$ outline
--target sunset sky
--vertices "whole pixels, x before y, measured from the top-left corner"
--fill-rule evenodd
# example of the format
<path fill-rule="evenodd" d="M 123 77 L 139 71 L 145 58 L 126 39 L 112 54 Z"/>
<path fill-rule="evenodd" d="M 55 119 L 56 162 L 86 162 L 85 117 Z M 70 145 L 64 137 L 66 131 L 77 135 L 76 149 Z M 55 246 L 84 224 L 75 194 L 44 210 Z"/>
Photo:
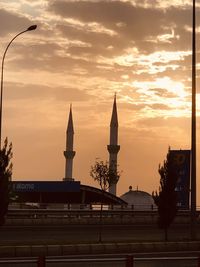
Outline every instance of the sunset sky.
<path fill-rule="evenodd" d="M 118 118 L 119 122 L 119 143 L 121 147 L 118 157 L 119 168 L 122 172 L 117 191 L 119 196 L 127 191 L 130 185 L 150 193 L 159 187 L 158 165 L 165 159 L 169 146 L 173 149 L 190 149 L 191 85 L 191 29 L 192 11 L 191 0 L 114 0 L 0 0 L 0 52 L 2 56 L 9 41 L 18 33 L 33 24 L 37 24 L 38 28 L 34 31 L 25 33 L 17 38 L 9 49 L 6 58 L 4 72 L 3 121 L 3 137 L 7 136 L 13 144 L 13 180 L 63 180 L 65 161 L 63 154 L 66 141 L 65 137 L 70 103 L 72 103 L 75 135 L 74 144 L 75 155 L 73 177 L 82 183 L 98 186 L 89 175 L 90 167 L 97 158 L 108 160 L 107 146 L 109 142 L 109 128 L 114 94 L 117 93 Z M 200 112 L 199 71 L 199 36 L 197 36 L 197 161 L 200 153 L 199 133 L 200 127 L 199 118 Z M 200 9 L 197 5 L 197 32 L 200 32 Z M 200 169 L 198 165 L 197 174 L 197 189 L 200 188 Z M 197 202 L 200 206 L 200 193 Z"/>

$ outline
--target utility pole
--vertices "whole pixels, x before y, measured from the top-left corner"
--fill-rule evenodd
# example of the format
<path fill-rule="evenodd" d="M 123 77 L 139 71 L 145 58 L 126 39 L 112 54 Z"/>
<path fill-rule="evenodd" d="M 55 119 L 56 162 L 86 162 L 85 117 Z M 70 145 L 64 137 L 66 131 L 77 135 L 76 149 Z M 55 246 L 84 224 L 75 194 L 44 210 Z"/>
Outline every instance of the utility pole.
<path fill-rule="evenodd" d="M 195 0 L 193 0 L 193 4 L 192 11 L 193 9 L 192 16 L 192 105 L 191 136 L 191 239 L 194 240 L 196 239 L 196 15 Z"/>

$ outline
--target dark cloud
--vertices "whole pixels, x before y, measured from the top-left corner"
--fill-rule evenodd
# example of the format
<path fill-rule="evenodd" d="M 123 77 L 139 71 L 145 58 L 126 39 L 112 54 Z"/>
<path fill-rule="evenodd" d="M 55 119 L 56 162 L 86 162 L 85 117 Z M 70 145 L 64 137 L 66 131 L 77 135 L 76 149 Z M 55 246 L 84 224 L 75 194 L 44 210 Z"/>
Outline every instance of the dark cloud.
<path fill-rule="evenodd" d="M 175 98 L 177 96 L 176 93 L 170 92 L 166 89 L 162 88 L 154 88 L 147 90 L 150 91 L 154 92 L 154 94 L 160 97 L 165 98 Z"/>
<path fill-rule="evenodd" d="M 136 63 L 131 66 L 124 66 L 114 63 L 104 63 L 102 59 L 100 64 L 99 58 L 103 57 L 111 60 L 115 57 L 125 54 L 127 49 L 136 47 L 141 54 L 146 54 L 161 50 L 172 51 L 177 51 L 181 48 L 183 49 L 190 48 L 190 34 L 185 30 L 185 26 L 190 26 L 191 12 L 187 5 L 186 8 L 179 8 L 171 7 L 165 10 L 154 8 L 157 6 L 152 4 L 152 7 L 147 9 L 141 6 L 147 2 L 142 0 L 139 6 L 132 6 L 130 2 L 112 1 L 57 1 L 49 1 L 49 5 L 48 10 L 65 18 L 70 18 L 78 20 L 85 23 L 95 22 L 114 32 L 112 36 L 105 32 L 96 32 L 86 25 L 77 25 L 59 21 L 55 28 L 55 41 L 49 41 L 43 37 L 40 42 L 34 45 L 19 45 L 15 44 L 12 51 L 21 56 L 11 63 L 17 72 L 19 68 L 24 69 L 45 70 L 57 73 L 66 71 L 74 75 L 100 77 L 117 81 L 124 73 L 133 79 L 149 80 L 149 73 L 144 73 L 138 74 L 137 70 L 145 70 L 145 67 Z M 183 81 L 188 73 L 188 71 L 181 68 L 175 70 L 166 63 L 158 63 L 153 64 L 162 75 L 170 76 Z M 172 32 L 172 28 L 180 38 L 169 40 L 173 43 L 162 42 L 158 42 L 156 38 L 160 35 Z M 11 15 L 23 22 L 28 23 L 28 19 L 16 15 L 3 10 L 4 15 L 2 21 L 8 21 L 8 26 L 11 20 Z M 44 25 L 41 25 L 41 29 L 37 34 L 45 34 L 46 38 L 50 37 L 54 37 L 54 30 L 44 31 Z M 174 59 L 173 64 L 190 66 L 190 56 L 180 61 Z M 63 37 L 68 41 L 65 46 L 60 44 L 56 36 Z M 82 69 L 83 73 L 77 73 L 77 69 Z M 152 78 L 158 74 L 156 73 L 150 76 Z M 150 71 L 146 66 L 146 72 Z M 158 69 L 163 66 L 167 68 Z"/>
<path fill-rule="evenodd" d="M 100 55 L 106 56 L 107 57 L 111 57 L 115 55 L 120 55 L 123 50 L 123 49 L 127 47 L 127 44 L 125 40 L 121 39 L 118 35 L 116 36 L 114 35 L 112 36 L 106 33 L 100 32 L 89 31 L 83 27 L 84 28 L 77 28 L 74 26 L 70 25 L 66 26 L 61 25 L 57 25 L 57 29 L 67 38 L 72 41 L 77 40 L 75 41 L 80 41 L 84 43 L 83 45 L 79 45 L 71 44 L 68 49 L 68 52 L 73 55 L 80 55 L 78 56 L 87 55 L 91 55 L 96 57 Z"/>
<path fill-rule="evenodd" d="M 165 127 L 170 129 L 177 128 L 188 129 L 189 132 L 190 126 L 190 118 L 181 117 L 165 118 L 159 116 L 155 118 L 148 118 L 141 119 L 136 121 L 137 126 L 141 127 L 145 127 L 154 128 L 154 127 L 159 128 L 165 128 Z"/>
<path fill-rule="evenodd" d="M 191 7 L 187 6 L 181 8 L 171 7 L 165 10 L 154 8 L 148 8 L 133 6 L 130 2 L 112 1 L 106 1 L 102 0 L 93 2 L 89 1 L 59 1 L 57 0 L 49 3 L 49 10 L 65 18 L 72 18 L 88 24 L 92 22 L 98 23 L 109 29 L 113 30 L 117 35 L 117 39 L 114 35 L 112 38 L 106 36 L 107 43 L 114 44 L 114 49 L 120 44 L 120 40 L 123 44 L 123 48 L 133 46 L 133 41 L 142 52 L 146 52 L 155 51 L 159 48 L 168 50 L 181 49 L 186 49 L 190 47 L 191 34 L 185 29 L 191 26 Z M 171 39 L 171 44 L 168 42 L 155 41 L 158 35 L 171 34 L 173 29 L 176 38 Z M 80 35 L 80 40 L 89 40 L 87 31 L 83 31 Z M 65 34 L 72 37 L 72 29 L 68 29 L 68 34 L 66 26 Z M 94 38 L 92 43 L 94 43 L 96 34 L 92 34 Z M 115 45 L 115 41 L 119 38 L 120 39 Z M 96 45 L 98 42 L 98 38 L 96 38 Z M 75 31 L 73 35 L 75 38 Z M 197 12 L 198 15 L 199 10 Z"/>
<path fill-rule="evenodd" d="M 171 110 L 172 108 L 167 105 L 163 104 L 162 104 L 157 103 L 153 104 L 147 106 L 155 110 Z"/>
<path fill-rule="evenodd" d="M 119 110 L 120 108 L 124 110 L 131 111 L 139 111 L 145 108 L 146 106 L 146 104 L 142 104 L 128 103 L 121 103 L 117 105 L 119 106 Z"/>
<path fill-rule="evenodd" d="M 0 9 L 0 26 L 1 24 L 0 31 L 0 36 L 3 36 L 14 32 L 17 33 L 26 29 L 31 25 L 34 23 L 31 21 L 26 17 L 21 16 L 16 13 L 13 13 L 3 9 Z"/>
<path fill-rule="evenodd" d="M 158 22 L 162 20 L 163 16 L 163 12 L 159 10 L 151 9 L 146 9 L 138 7 L 134 7 L 130 2 L 110 1 L 98 1 L 94 2 L 86 1 L 77 1 L 73 2 L 63 1 L 55 1 L 50 3 L 49 10 L 66 18 L 73 18 L 82 22 L 87 23 L 95 22 L 117 33 L 122 41 L 124 37 L 129 42 L 133 40 L 137 42 L 138 39 L 144 39 L 144 37 L 163 33 L 162 24 Z"/>
<path fill-rule="evenodd" d="M 7 83 L 5 84 L 6 92 L 6 98 L 9 100 L 36 100 L 34 101 L 49 99 L 53 99 L 57 101 L 67 102 L 86 101 L 93 98 L 86 90 L 83 91 L 75 88 L 63 87 L 52 87 L 41 85 L 34 84 L 34 85 L 27 84 L 13 83 Z"/>
<path fill-rule="evenodd" d="M 30 69 L 31 70 L 43 70 L 49 71 L 53 73 L 62 73 L 66 72 L 70 74 L 89 77 L 102 77 L 107 78 L 118 81 L 121 74 L 122 76 L 124 73 L 132 75 L 132 71 L 133 71 L 135 67 L 124 67 L 117 64 L 110 65 L 109 63 L 105 63 L 102 61 L 101 63 L 97 63 L 98 55 L 95 56 L 95 51 L 93 56 L 91 58 L 91 53 L 90 49 L 81 53 L 83 57 L 77 53 L 69 54 L 73 49 L 77 50 L 82 48 L 64 48 L 58 44 L 48 42 L 44 44 L 24 45 L 15 45 L 12 50 L 12 53 L 20 55 L 20 58 L 16 58 L 15 60 L 9 62 L 9 66 L 18 71 L 16 72 Z M 83 74 L 78 71 L 77 72 L 77 68 L 83 70 Z M 58 54 L 62 51 L 61 55 Z"/>

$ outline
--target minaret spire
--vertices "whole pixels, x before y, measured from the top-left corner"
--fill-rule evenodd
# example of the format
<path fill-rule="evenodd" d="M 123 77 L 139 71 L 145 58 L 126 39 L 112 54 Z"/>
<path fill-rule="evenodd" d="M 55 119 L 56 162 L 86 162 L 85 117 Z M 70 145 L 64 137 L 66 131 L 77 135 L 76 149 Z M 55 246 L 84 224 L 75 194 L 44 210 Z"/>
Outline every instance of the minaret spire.
<path fill-rule="evenodd" d="M 117 108 L 116 99 L 116 95 L 115 93 L 113 106 L 111 119 L 110 126 L 110 145 L 107 146 L 107 147 L 109 154 L 109 166 L 117 175 L 117 155 L 120 149 L 120 147 L 118 144 L 118 123 Z M 116 195 L 116 186 L 117 182 L 113 182 L 110 186 L 109 188 L 109 192 L 115 195 Z"/>
<path fill-rule="evenodd" d="M 70 103 L 70 110 L 69 115 L 67 128 L 66 135 L 66 151 L 64 151 L 64 155 L 66 159 L 65 172 L 65 177 L 63 180 L 67 181 L 71 181 L 73 180 L 72 176 L 73 166 L 73 159 L 75 155 L 75 151 L 73 151 L 74 132 L 73 122 L 72 111 L 72 106 Z"/>

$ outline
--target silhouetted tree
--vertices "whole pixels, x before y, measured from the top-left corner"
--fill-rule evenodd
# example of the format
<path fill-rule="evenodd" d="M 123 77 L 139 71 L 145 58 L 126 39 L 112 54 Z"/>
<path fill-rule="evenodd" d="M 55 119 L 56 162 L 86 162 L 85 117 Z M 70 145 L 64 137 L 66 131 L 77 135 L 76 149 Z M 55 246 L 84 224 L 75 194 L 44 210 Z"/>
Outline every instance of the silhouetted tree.
<path fill-rule="evenodd" d="M 116 172 L 112 169 L 109 167 L 109 163 L 108 162 L 98 161 L 96 160 L 95 164 L 92 167 L 91 165 L 90 175 L 94 180 L 98 182 L 102 190 L 106 191 L 110 186 L 111 184 L 115 182 L 116 183 L 119 179 L 120 175 L 118 171 Z"/>
<path fill-rule="evenodd" d="M 178 171 L 176 166 L 173 161 L 173 159 L 170 153 L 170 148 L 169 148 L 167 156 L 162 166 L 160 164 L 158 170 L 158 171 L 160 175 L 160 183 L 159 192 L 153 192 L 152 195 L 154 199 L 155 203 L 158 207 L 158 212 L 159 216 L 158 220 L 158 224 L 160 228 L 164 229 L 165 233 L 165 239 L 167 242 L 168 238 L 168 229 L 175 217 L 178 209 L 177 206 L 177 196 L 176 187 L 178 176 Z"/>
<path fill-rule="evenodd" d="M 101 227 L 102 223 L 102 218 L 103 200 L 103 194 L 110 186 L 114 181 L 116 183 L 119 179 L 120 175 L 118 171 L 114 171 L 113 169 L 109 167 L 109 163 L 107 161 L 105 162 L 96 160 L 95 164 L 92 167 L 91 165 L 90 175 L 94 180 L 98 182 L 101 188 L 102 192 L 101 208 L 100 213 L 100 219 L 99 238 L 99 242 L 103 241 L 102 240 L 102 231 Z"/>
<path fill-rule="evenodd" d="M 4 224 L 5 220 L 5 216 L 7 212 L 8 208 L 9 201 L 10 195 L 10 183 L 12 175 L 12 165 L 11 161 L 12 155 L 12 143 L 8 144 L 8 142 L 7 137 L 4 142 L 4 146 L 3 147 L 0 151 L 0 226 Z"/>

